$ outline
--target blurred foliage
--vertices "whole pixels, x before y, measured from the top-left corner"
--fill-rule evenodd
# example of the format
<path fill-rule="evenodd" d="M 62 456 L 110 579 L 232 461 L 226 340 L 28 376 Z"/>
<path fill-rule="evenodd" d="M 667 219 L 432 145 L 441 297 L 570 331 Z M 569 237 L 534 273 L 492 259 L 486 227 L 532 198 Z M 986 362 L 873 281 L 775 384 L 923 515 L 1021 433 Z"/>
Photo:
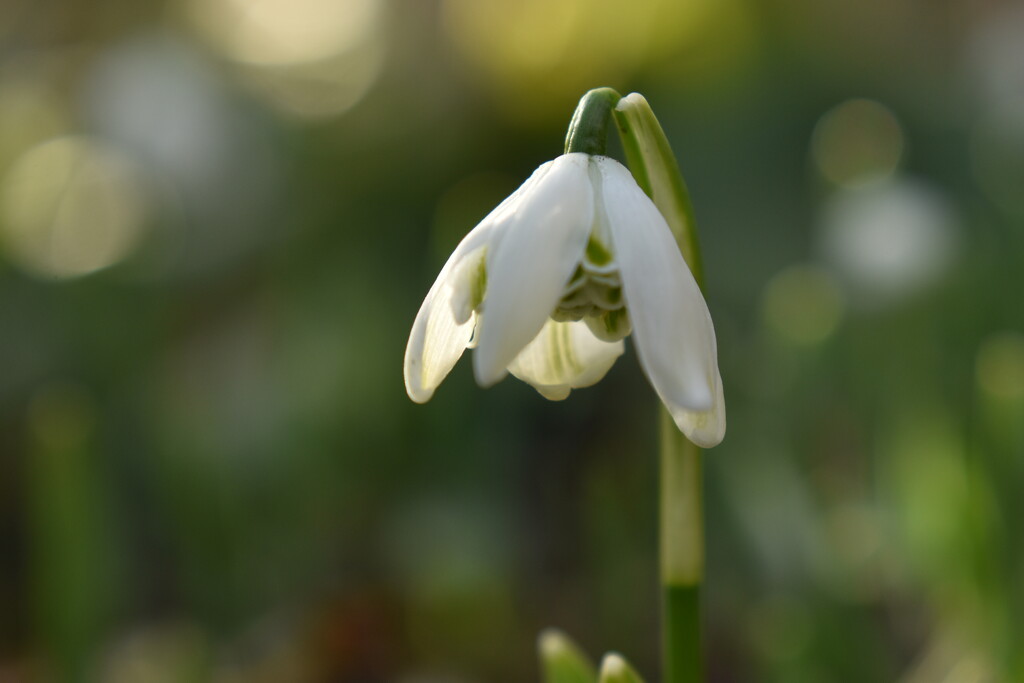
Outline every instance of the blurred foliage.
<path fill-rule="evenodd" d="M 95 0 L 0 2 L 0 681 L 528 681 L 541 676 L 531 651 L 537 632 L 555 623 L 595 653 L 619 649 L 652 681 L 657 661 L 654 397 L 629 356 L 598 386 L 550 404 L 513 379 L 481 392 L 463 363 L 426 407 L 411 404 L 401 383 L 401 355 L 416 308 L 457 239 L 538 165 L 559 153 L 567 121 L 582 91 L 601 84 L 646 94 L 681 159 L 700 225 L 731 426 L 723 445 L 708 454 L 708 666 L 713 681 L 964 683 L 1024 680 L 1024 305 L 1024 10 L 1015 2 L 652 0 L 637 3 L 439 0 Z"/>

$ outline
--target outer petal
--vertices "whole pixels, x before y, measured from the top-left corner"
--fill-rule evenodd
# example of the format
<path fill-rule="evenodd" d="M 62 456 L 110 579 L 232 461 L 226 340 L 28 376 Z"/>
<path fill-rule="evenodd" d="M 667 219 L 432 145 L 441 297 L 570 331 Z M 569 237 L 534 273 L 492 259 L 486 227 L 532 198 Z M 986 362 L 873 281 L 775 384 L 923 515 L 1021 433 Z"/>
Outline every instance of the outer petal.
<path fill-rule="evenodd" d="M 452 296 L 465 294 L 459 290 L 460 283 L 455 281 L 460 265 L 468 258 L 482 255 L 481 250 L 494 243 L 507 228 L 516 214 L 516 207 L 522 196 L 550 170 L 552 161 L 540 167 L 518 190 L 505 200 L 464 237 L 442 269 L 421 306 L 414 322 L 407 345 L 404 362 L 404 377 L 408 395 L 415 402 L 424 403 L 431 398 L 436 388 L 448 374 L 471 340 L 475 323 L 474 315 L 460 324 L 455 319 L 452 309 Z"/>
<path fill-rule="evenodd" d="M 591 157 L 579 153 L 564 155 L 554 160 L 545 176 L 525 190 L 514 208 L 514 216 L 499 240 L 487 250 L 487 286 L 482 315 L 478 323 L 474 366 L 477 382 L 486 387 L 504 378 L 507 366 L 538 333 L 552 312 L 583 253 L 591 226 L 594 211 L 593 192 L 587 170 Z"/>
<path fill-rule="evenodd" d="M 683 432 L 698 445 L 709 447 L 718 443 L 724 434 L 725 419 L 714 329 L 706 303 L 684 260 L 665 220 L 653 203 L 638 186 L 627 169 L 613 160 L 601 157 L 598 161 L 602 178 L 602 197 L 612 236 L 614 253 L 620 269 L 624 296 L 632 323 L 639 360 L 651 383 Z"/>
<path fill-rule="evenodd" d="M 550 400 L 561 400 L 568 396 L 571 389 L 590 386 L 601 380 L 624 350 L 623 341 L 605 342 L 595 337 L 585 322 L 556 322 L 549 319 L 540 332 L 520 353 L 510 365 L 508 369 L 514 376 L 532 385 L 537 391 Z"/>
<path fill-rule="evenodd" d="M 681 407 L 668 407 L 679 429 L 695 444 L 703 448 L 710 448 L 719 444 L 724 437 L 726 426 L 726 417 L 721 379 L 717 367 L 715 369 L 714 404 L 710 411 L 699 412 L 691 411 Z"/>

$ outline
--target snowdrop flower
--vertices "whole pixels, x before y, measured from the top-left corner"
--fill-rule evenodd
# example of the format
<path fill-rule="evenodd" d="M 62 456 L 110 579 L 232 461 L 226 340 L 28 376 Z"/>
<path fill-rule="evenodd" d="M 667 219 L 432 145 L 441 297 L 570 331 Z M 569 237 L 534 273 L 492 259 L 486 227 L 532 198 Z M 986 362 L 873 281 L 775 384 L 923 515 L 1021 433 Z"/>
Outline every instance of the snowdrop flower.
<path fill-rule="evenodd" d="M 701 292 L 686 264 L 663 216 L 624 166 L 609 157 L 569 152 L 539 167 L 525 183 L 467 234 L 444 266 L 417 314 L 406 349 L 404 370 L 407 392 L 414 402 L 427 402 L 467 347 L 474 347 L 473 364 L 477 383 L 487 388 L 511 373 L 551 400 L 565 399 L 572 389 L 589 386 L 600 380 L 623 352 L 623 338 L 632 331 L 641 367 L 678 426 L 697 445 L 708 448 L 720 442 L 725 431 L 725 414 L 713 323 Z"/>

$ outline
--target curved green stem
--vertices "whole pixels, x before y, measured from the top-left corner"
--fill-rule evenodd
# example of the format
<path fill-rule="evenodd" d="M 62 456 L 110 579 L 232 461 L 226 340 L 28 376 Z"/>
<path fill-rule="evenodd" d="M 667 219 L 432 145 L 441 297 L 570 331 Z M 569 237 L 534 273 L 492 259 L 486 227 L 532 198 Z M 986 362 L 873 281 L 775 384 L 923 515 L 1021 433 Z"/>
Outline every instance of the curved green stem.
<path fill-rule="evenodd" d="M 614 108 L 621 98 L 618 92 L 610 88 L 604 87 L 590 90 L 581 99 L 571 120 L 565 143 L 565 154 L 579 152 L 594 155 L 604 155 L 606 150 L 607 132 Z"/>

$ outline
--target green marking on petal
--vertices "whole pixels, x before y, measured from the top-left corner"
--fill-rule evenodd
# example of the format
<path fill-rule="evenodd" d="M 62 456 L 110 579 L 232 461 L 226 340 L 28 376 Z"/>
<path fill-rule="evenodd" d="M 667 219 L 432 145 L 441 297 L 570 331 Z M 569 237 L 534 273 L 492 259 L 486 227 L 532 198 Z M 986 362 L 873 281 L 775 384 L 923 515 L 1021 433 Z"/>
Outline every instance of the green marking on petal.
<path fill-rule="evenodd" d="M 577 267 L 572 277 L 571 277 L 564 290 L 565 294 L 566 295 L 582 287 L 586 280 L 587 275 L 581 263 Z"/>
<path fill-rule="evenodd" d="M 622 308 L 624 305 L 620 286 L 610 286 L 606 284 L 592 280 L 588 285 L 589 301 L 595 306 L 605 310 L 616 310 Z"/>
<path fill-rule="evenodd" d="M 571 370 L 573 376 L 580 374 L 584 369 L 576 353 L 576 350 L 572 342 L 572 333 L 569 325 L 560 325 L 561 342 L 566 366 Z"/>
<path fill-rule="evenodd" d="M 575 322 L 583 319 L 593 311 L 593 306 L 589 304 L 578 306 L 561 306 L 554 311 L 550 317 L 557 322 Z"/>
<path fill-rule="evenodd" d="M 549 351 L 549 360 L 554 376 L 561 376 L 563 372 L 563 363 L 560 340 L 560 331 L 563 326 L 559 325 L 548 325 L 548 333 L 550 337 L 548 349 Z"/>
<path fill-rule="evenodd" d="M 631 324 L 626 308 L 619 308 L 614 310 L 605 311 L 598 315 L 589 315 L 584 319 L 590 330 L 598 339 L 608 342 L 618 341 L 628 336 L 631 331 Z"/>
<path fill-rule="evenodd" d="M 569 310 L 582 307 L 591 308 L 592 304 L 591 295 L 588 288 L 584 287 L 568 295 L 563 297 L 558 308 Z"/>
<path fill-rule="evenodd" d="M 597 266 L 606 265 L 612 261 L 612 254 L 608 249 L 595 238 L 591 235 L 586 248 L 586 257 L 588 261 Z"/>
<path fill-rule="evenodd" d="M 479 258 L 475 272 L 471 273 L 470 290 L 470 303 L 473 310 L 477 310 L 483 302 L 486 293 L 487 281 L 486 256 L 486 247 L 484 247 L 483 252 Z"/>

